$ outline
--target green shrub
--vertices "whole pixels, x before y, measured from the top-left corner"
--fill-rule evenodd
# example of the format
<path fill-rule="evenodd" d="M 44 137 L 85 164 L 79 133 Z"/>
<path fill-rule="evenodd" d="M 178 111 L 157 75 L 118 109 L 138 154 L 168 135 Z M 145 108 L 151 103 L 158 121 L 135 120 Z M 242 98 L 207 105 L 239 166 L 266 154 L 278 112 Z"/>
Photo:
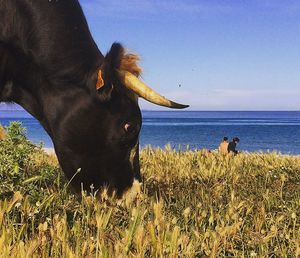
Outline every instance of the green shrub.
<path fill-rule="evenodd" d="M 43 155 L 41 148 L 31 143 L 27 138 L 25 134 L 26 130 L 22 126 L 21 122 L 11 122 L 7 129 L 6 127 L 7 135 L 5 139 L 0 141 L 0 199 L 12 197 L 16 191 L 21 191 L 22 194 L 30 194 L 33 199 L 38 199 L 49 186 L 53 187 L 53 182 L 57 182 L 56 177 L 60 177 L 58 166 L 49 165 L 46 159 L 46 154 Z M 37 167 L 32 163 L 33 158 L 39 154 L 40 161 L 35 160 L 33 161 L 38 162 L 41 164 Z"/>

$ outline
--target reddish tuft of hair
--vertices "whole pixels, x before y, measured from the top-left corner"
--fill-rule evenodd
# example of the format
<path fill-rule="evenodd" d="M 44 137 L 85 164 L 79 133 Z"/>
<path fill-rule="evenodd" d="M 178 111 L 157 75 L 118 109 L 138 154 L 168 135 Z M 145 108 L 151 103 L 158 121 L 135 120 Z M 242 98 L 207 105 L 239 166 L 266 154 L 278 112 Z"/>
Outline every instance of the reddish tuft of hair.
<path fill-rule="evenodd" d="M 137 77 L 138 77 L 141 75 L 142 71 L 141 67 L 138 64 L 138 62 L 140 59 L 138 55 L 130 53 L 127 53 L 122 56 L 120 67 L 120 70 L 127 71 L 133 74 Z"/>

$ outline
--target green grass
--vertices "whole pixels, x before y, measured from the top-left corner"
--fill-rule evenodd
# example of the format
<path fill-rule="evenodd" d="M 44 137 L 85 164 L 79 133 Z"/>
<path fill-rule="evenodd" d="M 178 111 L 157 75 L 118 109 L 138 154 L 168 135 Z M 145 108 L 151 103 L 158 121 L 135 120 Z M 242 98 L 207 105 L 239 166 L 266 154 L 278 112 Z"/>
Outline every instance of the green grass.
<path fill-rule="evenodd" d="M 144 180 L 141 192 L 136 195 L 128 194 L 120 200 L 107 196 L 105 189 L 102 193 L 88 196 L 83 193 L 81 199 L 71 193 L 54 157 L 48 155 L 27 140 L 19 124 L 13 123 L 8 130 L 8 137 L 0 143 L 0 257 L 300 257 L 300 156 L 286 156 L 275 153 L 247 153 L 236 156 L 224 156 L 217 153 L 208 154 L 204 151 L 176 151 L 167 146 L 165 150 L 146 148 L 141 151 L 141 167 Z"/>

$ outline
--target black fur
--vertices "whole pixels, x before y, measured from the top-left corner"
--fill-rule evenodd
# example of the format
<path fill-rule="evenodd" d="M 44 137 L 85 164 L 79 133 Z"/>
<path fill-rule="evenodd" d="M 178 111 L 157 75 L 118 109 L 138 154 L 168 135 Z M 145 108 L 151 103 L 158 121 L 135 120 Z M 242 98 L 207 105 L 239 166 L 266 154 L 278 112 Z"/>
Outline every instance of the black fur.
<path fill-rule="evenodd" d="M 84 189 L 88 189 L 92 183 L 96 189 L 104 185 L 116 190 L 119 195 L 132 184 L 134 174 L 139 177 L 138 151 L 136 152 L 133 164 L 129 159 L 131 150 L 138 146 L 138 138 L 141 125 L 141 114 L 137 103 L 127 96 L 127 91 L 120 81 L 116 72 L 119 67 L 124 50 L 120 43 L 113 44 L 109 53 L 104 57 L 97 47 L 89 31 L 87 23 L 80 6 L 77 0 L 62 0 L 58 1 L 38 0 L 0 0 L 0 101 L 8 101 L 18 103 L 39 120 L 52 139 L 61 166 L 68 179 L 72 177 L 80 167 L 82 171 L 77 174 L 71 183 L 75 190 L 80 191 L 82 183 Z M 105 82 L 104 87 L 97 91 L 95 87 L 97 78 L 97 72 L 101 68 Z M 124 125 L 127 121 L 136 127 L 129 133 L 124 131 Z"/>

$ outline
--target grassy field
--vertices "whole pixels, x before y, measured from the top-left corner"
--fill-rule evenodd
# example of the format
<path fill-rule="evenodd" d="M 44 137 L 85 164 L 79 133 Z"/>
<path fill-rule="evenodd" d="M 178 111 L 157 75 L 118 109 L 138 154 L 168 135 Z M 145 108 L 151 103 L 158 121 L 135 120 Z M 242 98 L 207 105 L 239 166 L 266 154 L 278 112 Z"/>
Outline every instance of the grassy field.
<path fill-rule="evenodd" d="M 8 129 L 8 137 L 0 143 L 0 257 L 300 257 L 300 156 L 284 156 L 277 153 L 247 153 L 236 156 L 225 156 L 215 153 L 210 154 L 204 151 L 175 151 L 166 146 L 166 150 L 146 148 L 141 151 L 141 167 L 144 180 L 141 192 L 135 196 L 129 194 L 120 200 L 107 196 L 105 190 L 96 197 L 96 193 L 89 196 L 83 193 L 81 197 L 74 196 L 68 188 L 68 184 L 62 176 L 55 157 L 48 155 L 27 140 L 20 125 L 14 123 Z"/>

